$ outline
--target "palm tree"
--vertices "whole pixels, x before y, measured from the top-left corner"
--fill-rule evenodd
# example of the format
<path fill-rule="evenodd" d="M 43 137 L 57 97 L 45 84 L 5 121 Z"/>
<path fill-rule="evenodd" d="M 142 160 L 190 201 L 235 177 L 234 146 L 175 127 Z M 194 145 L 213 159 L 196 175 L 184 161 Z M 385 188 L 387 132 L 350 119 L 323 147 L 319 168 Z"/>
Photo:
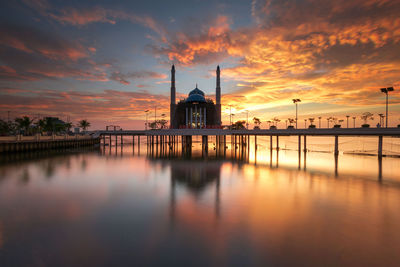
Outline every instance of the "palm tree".
<path fill-rule="evenodd" d="M 255 123 L 254 129 L 260 129 L 261 122 L 259 118 L 255 117 L 253 119 L 254 125 Z"/>
<path fill-rule="evenodd" d="M 309 128 L 315 128 L 315 125 L 313 124 L 315 120 L 315 118 L 310 118 L 308 119 L 310 123 Z"/>
<path fill-rule="evenodd" d="M 10 121 L 5 121 L 0 119 L 0 135 L 10 135 L 14 133 L 15 133 L 15 124 Z"/>
<path fill-rule="evenodd" d="M 38 133 L 42 133 L 44 130 L 46 126 L 46 121 L 43 119 L 39 119 L 35 124 L 38 130 Z"/>
<path fill-rule="evenodd" d="M 360 117 L 364 122 L 365 123 L 361 126 L 364 127 L 368 128 L 370 125 L 368 124 L 368 120 L 373 120 L 374 118 L 373 119 L 373 114 L 369 112 L 364 112 Z"/>
<path fill-rule="evenodd" d="M 82 120 L 80 121 L 79 122 L 79 127 L 83 129 L 83 131 L 87 131 L 85 130 L 90 127 L 90 122 L 89 122 L 86 120 Z"/>
<path fill-rule="evenodd" d="M 33 120 L 31 120 L 28 116 L 24 116 L 21 118 L 16 118 L 15 121 L 17 124 L 18 129 L 21 130 L 21 129 L 25 131 L 24 132 L 25 136 L 29 132 L 31 124 L 32 124 Z"/>
<path fill-rule="evenodd" d="M 73 126 L 72 122 L 68 122 L 64 123 L 64 127 L 66 131 L 67 129 L 67 132 L 70 132 L 70 130 Z"/>
<path fill-rule="evenodd" d="M 273 121 L 275 126 L 278 126 L 278 124 L 281 120 L 275 117 L 274 116 Z"/>
<path fill-rule="evenodd" d="M 245 126 L 246 121 L 244 120 L 240 121 L 236 121 L 234 124 L 233 122 L 232 129 L 236 130 L 243 129 L 247 128 Z"/>

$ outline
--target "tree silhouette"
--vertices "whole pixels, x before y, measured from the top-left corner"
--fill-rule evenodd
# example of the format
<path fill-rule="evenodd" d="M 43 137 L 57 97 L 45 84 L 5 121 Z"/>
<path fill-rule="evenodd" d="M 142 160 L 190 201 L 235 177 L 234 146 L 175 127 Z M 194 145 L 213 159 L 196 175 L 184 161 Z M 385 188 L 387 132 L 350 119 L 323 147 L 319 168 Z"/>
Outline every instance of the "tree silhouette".
<path fill-rule="evenodd" d="M 85 130 L 90 127 L 91 123 L 84 119 L 80 121 L 79 122 L 79 127 L 83 129 L 83 131 L 87 131 Z"/>
<path fill-rule="evenodd" d="M 254 129 L 259 129 L 261 124 L 261 122 L 259 118 L 255 117 L 253 119 L 254 125 L 255 123 Z"/>
<path fill-rule="evenodd" d="M 361 126 L 366 127 L 368 127 L 369 126 L 368 121 L 369 120 L 374 120 L 373 114 L 369 112 L 364 112 L 360 117 L 364 122 L 365 123 Z"/>
<path fill-rule="evenodd" d="M 274 116 L 273 121 L 275 126 L 277 126 L 277 125 L 281 120 L 275 117 Z"/>
<path fill-rule="evenodd" d="M 35 124 L 37 128 L 39 133 L 42 133 L 44 130 L 46 126 L 46 121 L 42 119 L 39 119 L 39 120 L 35 122 Z"/>
<path fill-rule="evenodd" d="M 71 131 L 70 130 L 73 126 L 72 122 L 68 122 L 64 124 L 64 127 L 67 132 Z M 90 127 L 90 122 L 89 125 Z"/>
<path fill-rule="evenodd" d="M 18 130 L 23 130 L 25 135 L 26 135 L 30 132 L 30 128 L 33 121 L 28 116 L 24 116 L 21 118 L 16 118 L 15 121 L 17 125 Z"/>
<path fill-rule="evenodd" d="M 236 121 L 236 122 L 232 124 L 232 129 L 237 130 L 241 129 L 245 129 L 245 125 L 246 121 L 244 120 L 240 121 Z"/>

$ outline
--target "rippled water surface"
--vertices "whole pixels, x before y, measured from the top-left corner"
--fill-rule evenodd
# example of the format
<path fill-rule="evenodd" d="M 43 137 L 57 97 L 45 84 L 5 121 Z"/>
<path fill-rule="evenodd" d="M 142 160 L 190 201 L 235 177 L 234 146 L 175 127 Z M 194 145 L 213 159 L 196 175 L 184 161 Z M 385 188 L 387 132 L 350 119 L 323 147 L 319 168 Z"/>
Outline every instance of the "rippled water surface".
<path fill-rule="evenodd" d="M 148 149 L 145 144 L 133 148 L 131 144 L 78 151 L 48 152 L 3 156 L 0 160 L 0 266 L 227 266 L 288 266 L 398 266 L 400 259 L 400 158 L 386 157 L 379 161 L 377 157 L 342 153 L 336 159 L 331 150 L 331 143 L 309 141 L 309 149 L 317 152 L 299 153 L 289 148 L 295 145 L 293 140 L 281 140 L 279 152 L 269 149 L 269 139 L 258 138 L 257 150 L 252 139 L 251 145 L 232 150 L 229 142 L 227 150 L 214 149 L 214 141 L 210 140 L 207 154 L 195 140 L 191 153 L 181 153 L 179 145 L 172 150 L 167 147 Z M 363 152 L 376 147 L 374 142 L 363 142 L 352 145 L 350 140 L 340 144 Z M 390 144 L 386 143 L 385 150 L 394 152 L 399 146 L 396 139 Z"/>

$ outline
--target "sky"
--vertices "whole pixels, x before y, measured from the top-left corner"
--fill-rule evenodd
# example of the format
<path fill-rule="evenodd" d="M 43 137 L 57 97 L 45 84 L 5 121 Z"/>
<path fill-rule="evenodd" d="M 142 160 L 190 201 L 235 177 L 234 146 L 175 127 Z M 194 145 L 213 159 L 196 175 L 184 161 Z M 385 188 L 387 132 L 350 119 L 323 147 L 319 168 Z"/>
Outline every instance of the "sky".
<path fill-rule="evenodd" d="M 125 129 L 144 129 L 145 110 L 150 110 L 148 119 L 165 114 L 169 118 L 170 70 L 172 63 L 176 66 L 177 99 L 182 99 L 197 85 L 210 98 L 215 99 L 215 71 L 218 64 L 221 68 L 221 76 L 223 124 L 229 123 L 230 105 L 234 121 L 256 117 L 262 120 L 262 128 L 268 125 L 266 121 L 277 118 L 284 121 L 295 116 L 295 107 L 291 99 L 299 97 L 299 120 L 321 117 L 335 117 L 344 120 L 346 115 L 357 116 L 357 126 L 362 123 L 360 116 L 364 111 L 375 114 L 374 124 L 378 122 L 377 113 L 385 113 L 385 96 L 379 88 L 393 86 L 396 90 L 389 95 L 389 126 L 396 126 L 400 121 L 400 0 L 304 0 L 202 1 L 198 0 L 176 1 L 87 1 L 18 0 L 0 2 L 0 119 L 25 115 L 32 117 L 57 116 L 61 119 L 76 122 L 84 118 L 91 122 L 91 129 L 104 129 L 106 125 L 118 125 Z"/>

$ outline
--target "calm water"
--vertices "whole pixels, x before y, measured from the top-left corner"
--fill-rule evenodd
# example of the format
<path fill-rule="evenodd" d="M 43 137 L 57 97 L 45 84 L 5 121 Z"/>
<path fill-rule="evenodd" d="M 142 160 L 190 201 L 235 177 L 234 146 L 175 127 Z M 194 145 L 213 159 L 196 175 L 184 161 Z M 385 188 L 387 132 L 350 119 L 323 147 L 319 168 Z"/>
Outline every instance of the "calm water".
<path fill-rule="evenodd" d="M 295 139 L 280 139 L 280 152 L 269 151 L 269 138 L 259 138 L 257 151 L 253 144 L 243 149 L 231 150 L 229 142 L 226 152 L 214 150 L 214 141 L 210 140 L 208 153 L 202 153 L 200 144 L 195 141 L 191 154 L 182 155 L 179 150 L 174 153 L 159 148 L 148 152 L 144 144 L 133 149 L 131 145 L 106 147 L 90 150 L 37 153 L 4 157 L 0 158 L 0 266 L 228 266 L 286 266 L 290 265 L 303 266 L 398 266 L 400 259 L 400 158 L 386 157 L 380 162 L 376 157 L 341 153 L 336 160 L 332 153 L 312 152 L 299 154 L 290 148 L 296 147 Z M 375 140 L 354 141 L 341 139 L 341 148 L 348 152 L 372 152 L 376 147 Z M 309 140 L 309 150 L 328 152 L 332 150 L 331 140 Z M 397 154 L 399 146 L 397 139 L 385 140 L 385 151 Z"/>

